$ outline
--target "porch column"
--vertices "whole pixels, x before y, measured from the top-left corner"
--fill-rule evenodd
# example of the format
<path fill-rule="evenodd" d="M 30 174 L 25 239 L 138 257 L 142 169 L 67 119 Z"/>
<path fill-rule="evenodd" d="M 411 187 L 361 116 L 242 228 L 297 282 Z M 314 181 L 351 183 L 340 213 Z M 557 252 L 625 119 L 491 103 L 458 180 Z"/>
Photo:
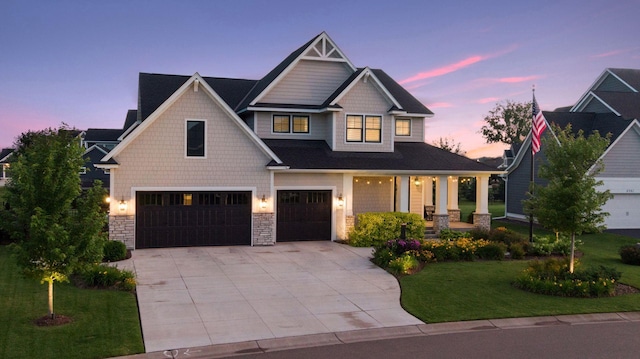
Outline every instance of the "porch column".
<path fill-rule="evenodd" d="M 422 218 L 424 211 L 423 191 L 424 189 L 424 178 L 417 176 L 410 179 L 410 198 L 409 202 L 410 208 L 410 213 L 419 214 Z"/>
<path fill-rule="evenodd" d="M 489 183 L 489 175 L 477 175 L 476 178 L 476 209 L 473 216 L 474 217 L 473 221 L 476 228 L 482 229 L 489 230 L 491 226 L 491 215 L 488 211 Z"/>
<path fill-rule="evenodd" d="M 399 176 L 397 183 L 396 181 L 397 187 L 398 198 L 399 204 L 398 202 L 398 212 L 409 213 L 409 198 L 410 176 Z"/>
<path fill-rule="evenodd" d="M 429 176 L 423 178 L 423 183 L 424 187 L 423 192 L 423 198 L 425 215 L 425 219 L 431 221 L 432 219 L 431 215 L 434 211 L 433 196 L 433 177 Z"/>
<path fill-rule="evenodd" d="M 435 207 L 435 211 L 433 217 L 433 221 L 434 229 L 438 234 L 441 229 L 449 228 L 449 215 L 447 211 L 447 199 L 448 185 L 447 176 L 436 176 L 436 190 Z"/>
<path fill-rule="evenodd" d="M 342 226 L 343 230 L 342 233 L 338 233 L 338 238 L 346 240 L 350 231 L 355 225 L 355 217 L 353 213 L 353 175 L 347 174 L 343 174 L 342 195 L 344 203 L 343 202 L 342 213 L 343 213 L 341 217 L 339 217 L 343 224 Z M 341 193 L 339 191 L 338 195 Z"/>
<path fill-rule="evenodd" d="M 460 210 L 458 206 L 458 177 L 452 176 L 447 177 L 448 189 L 448 201 L 447 206 L 449 217 L 449 222 L 460 222 Z"/>

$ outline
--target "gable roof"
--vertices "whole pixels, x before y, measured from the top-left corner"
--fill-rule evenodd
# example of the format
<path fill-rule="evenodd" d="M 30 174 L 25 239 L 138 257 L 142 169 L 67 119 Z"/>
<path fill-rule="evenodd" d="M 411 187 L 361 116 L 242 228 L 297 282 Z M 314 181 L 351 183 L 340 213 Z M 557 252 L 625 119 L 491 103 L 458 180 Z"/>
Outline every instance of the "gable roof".
<path fill-rule="evenodd" d="M 137 110 L 135 109 L 131 109 L 127 111 L 127 113 L 123 127 L 123 131 L 125 131 L 129 129 L 132 125 L 134 125 L 137 120 Z"/>
<path fill-rule="evenodd" d="M 189 78 L 160 105 L 139 125 L 113 149 L 103 158 L 101 162 L 108 163 L 125 148 L 159 117 L 179 98 L 191 87 L 191 85 L 202 87 L 207 95 L 220 106 L 241 130 L 269 157 L 278 164 L 282 162 L 243 121 L 238 116 L 229 106 L 197 72 L 194 75 Z M 159 77 L 166 77 L 175 84 L 180 81 L 179 76 L 167 75 Z"/>
<path fill-rule="evenodd" d="M 640 92 L 619 92 L 595 91 L 592 93 L 597 96 L 599 100 L 605 103 L 608 107 L 612 108 L 614 112 L 627 119 L 640 119 Z"/>
<path fill-rule="evenodd" d="M 117 142 L 119 137 L 123 133 L 124 129 L 106 129 L 90 128 L 85 131 L 84 142 Z"/>
<path fill-rule="evenodd" d="M 396 173 L 404 171 L 413 174 L 468 173 L 484 172 L 489 173 L 503 173 L 495 168 L 422 142 L 395 142 L 394 152 L 347 152 L 333 151 L 324 140 L 285 140 L 265 139 L 264 141 L 282 160 L 284 165 L 288 166 L 290 170 L 335 171 L 372 171 L 379 172 L 392 171 Z"/>
<path fill-rule="evenodd" d="M 7 163 L 11 154 L 15 151 L 13 148 L 2 148 L 0 151 L 0 163 Z"/>
<path fill-rule="evenodd" d="M 640 91 L 640 69 L 615 68 L 609 68 L 608 71 L 616 76 L 626 84 L 630 86 L 636 92 Z"/>
<path fill-rule="evenodd" d="M 635 110 L 629 111 L 627 105 L 632 94 L 637 94 L 640 90 L 640 69 L 607 68 L 603 72 L 589 88 L 579 99 L 570 111 L 575 112 L 581 111 L 588 105 L 591 100 L 595 98 L 616 113 L 624 116 L 623 112 L 628 113 L 635 113 L 640 112 L 640 110 Z M 619 105 L 623 106 L 623 108 L 618 108 L 613 105 L 614 100 Z M 607 86 L 600 86 L 607 81 Z M 602 96 L 608 97 L 608 100 L 604 100 Z M 628 118 L 639 118 L 636 116 L 632 116 Z M 639 97 L 633 97 L 637 100 Z"/>

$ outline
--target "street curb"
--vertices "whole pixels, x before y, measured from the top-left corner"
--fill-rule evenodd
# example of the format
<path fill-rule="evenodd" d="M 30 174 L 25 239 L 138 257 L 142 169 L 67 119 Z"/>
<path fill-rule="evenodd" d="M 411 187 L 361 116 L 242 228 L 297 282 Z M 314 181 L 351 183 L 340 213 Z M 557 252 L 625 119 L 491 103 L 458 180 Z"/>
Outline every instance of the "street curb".
<path fill-rule="evenodd" d="M 206 346 L 194 348 L 185 348 L 116 357 L 120 359 L 159 359 L 187 357 L 193 359 L 218 358 L 291 349 L 331 345 L 336 345 L 397 338 L 402 337 L 440 335 L 480 331 L 505 330 L 562 325 L 582 325 L 613 322 L 640 322 L 640 312 L 622 312 L 618 313 L 606 313 L 567 315 L 497 319 L 425 324 L 384 328 L 378 328 L 278 338 Z"/>

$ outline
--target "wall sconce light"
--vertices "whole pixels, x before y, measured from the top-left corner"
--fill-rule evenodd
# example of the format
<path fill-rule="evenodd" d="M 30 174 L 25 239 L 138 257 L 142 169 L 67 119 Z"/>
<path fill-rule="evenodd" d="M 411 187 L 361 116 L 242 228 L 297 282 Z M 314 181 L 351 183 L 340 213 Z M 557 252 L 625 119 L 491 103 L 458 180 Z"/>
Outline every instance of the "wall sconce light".
<path fill-rule="evenodd" d="M 344 204 L 344 199 L 342 195 L 342 193 L 340 193 L 337 199 L 337 203 L 339 207 L 342 207 Z"/>
<path fill-rule="evenodd" d="M 265 209 L 267 205 L 267 201 L 265 196 L 264 193 L 260 201 L 260 207 L 261 209 Z"/>
<path fill-rule="evenodd" d="M 127 210 L 127 202 L 122 198 L 120 202 L 119 203 L 119 207 L 118 205 L 119 211 L 124 212 Z"/>
<path fill-rule="evenodd" d="M 105 198 L 105 203 L 109 204 L 111 202 L 111 198 L 108 196 L 106 197 Z"/>
<path fill-rule="evenodd" d="M 421 183 L 420 178 L 416 176 L 415 179 L 414 184 L 416 185 L 414 186 L 419 186 Z"/>

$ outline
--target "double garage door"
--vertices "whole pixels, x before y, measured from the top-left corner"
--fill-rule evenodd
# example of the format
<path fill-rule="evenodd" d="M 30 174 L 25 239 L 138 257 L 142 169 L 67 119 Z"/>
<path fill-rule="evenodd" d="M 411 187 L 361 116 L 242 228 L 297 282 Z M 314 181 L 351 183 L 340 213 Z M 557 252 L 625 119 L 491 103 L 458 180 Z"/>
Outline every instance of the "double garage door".
<path fill-rule="evenodd" d="M 226 245 L 251 245 L 252 192 L 203 192 L 193 191 L 157 192 L 143 191 L 136 194 L 136 248 L 149 248 Z M 310 240 L 331 240 L 332 191 L 277 191 L 277 217 L 276 241 L 280 242 Z"/>

